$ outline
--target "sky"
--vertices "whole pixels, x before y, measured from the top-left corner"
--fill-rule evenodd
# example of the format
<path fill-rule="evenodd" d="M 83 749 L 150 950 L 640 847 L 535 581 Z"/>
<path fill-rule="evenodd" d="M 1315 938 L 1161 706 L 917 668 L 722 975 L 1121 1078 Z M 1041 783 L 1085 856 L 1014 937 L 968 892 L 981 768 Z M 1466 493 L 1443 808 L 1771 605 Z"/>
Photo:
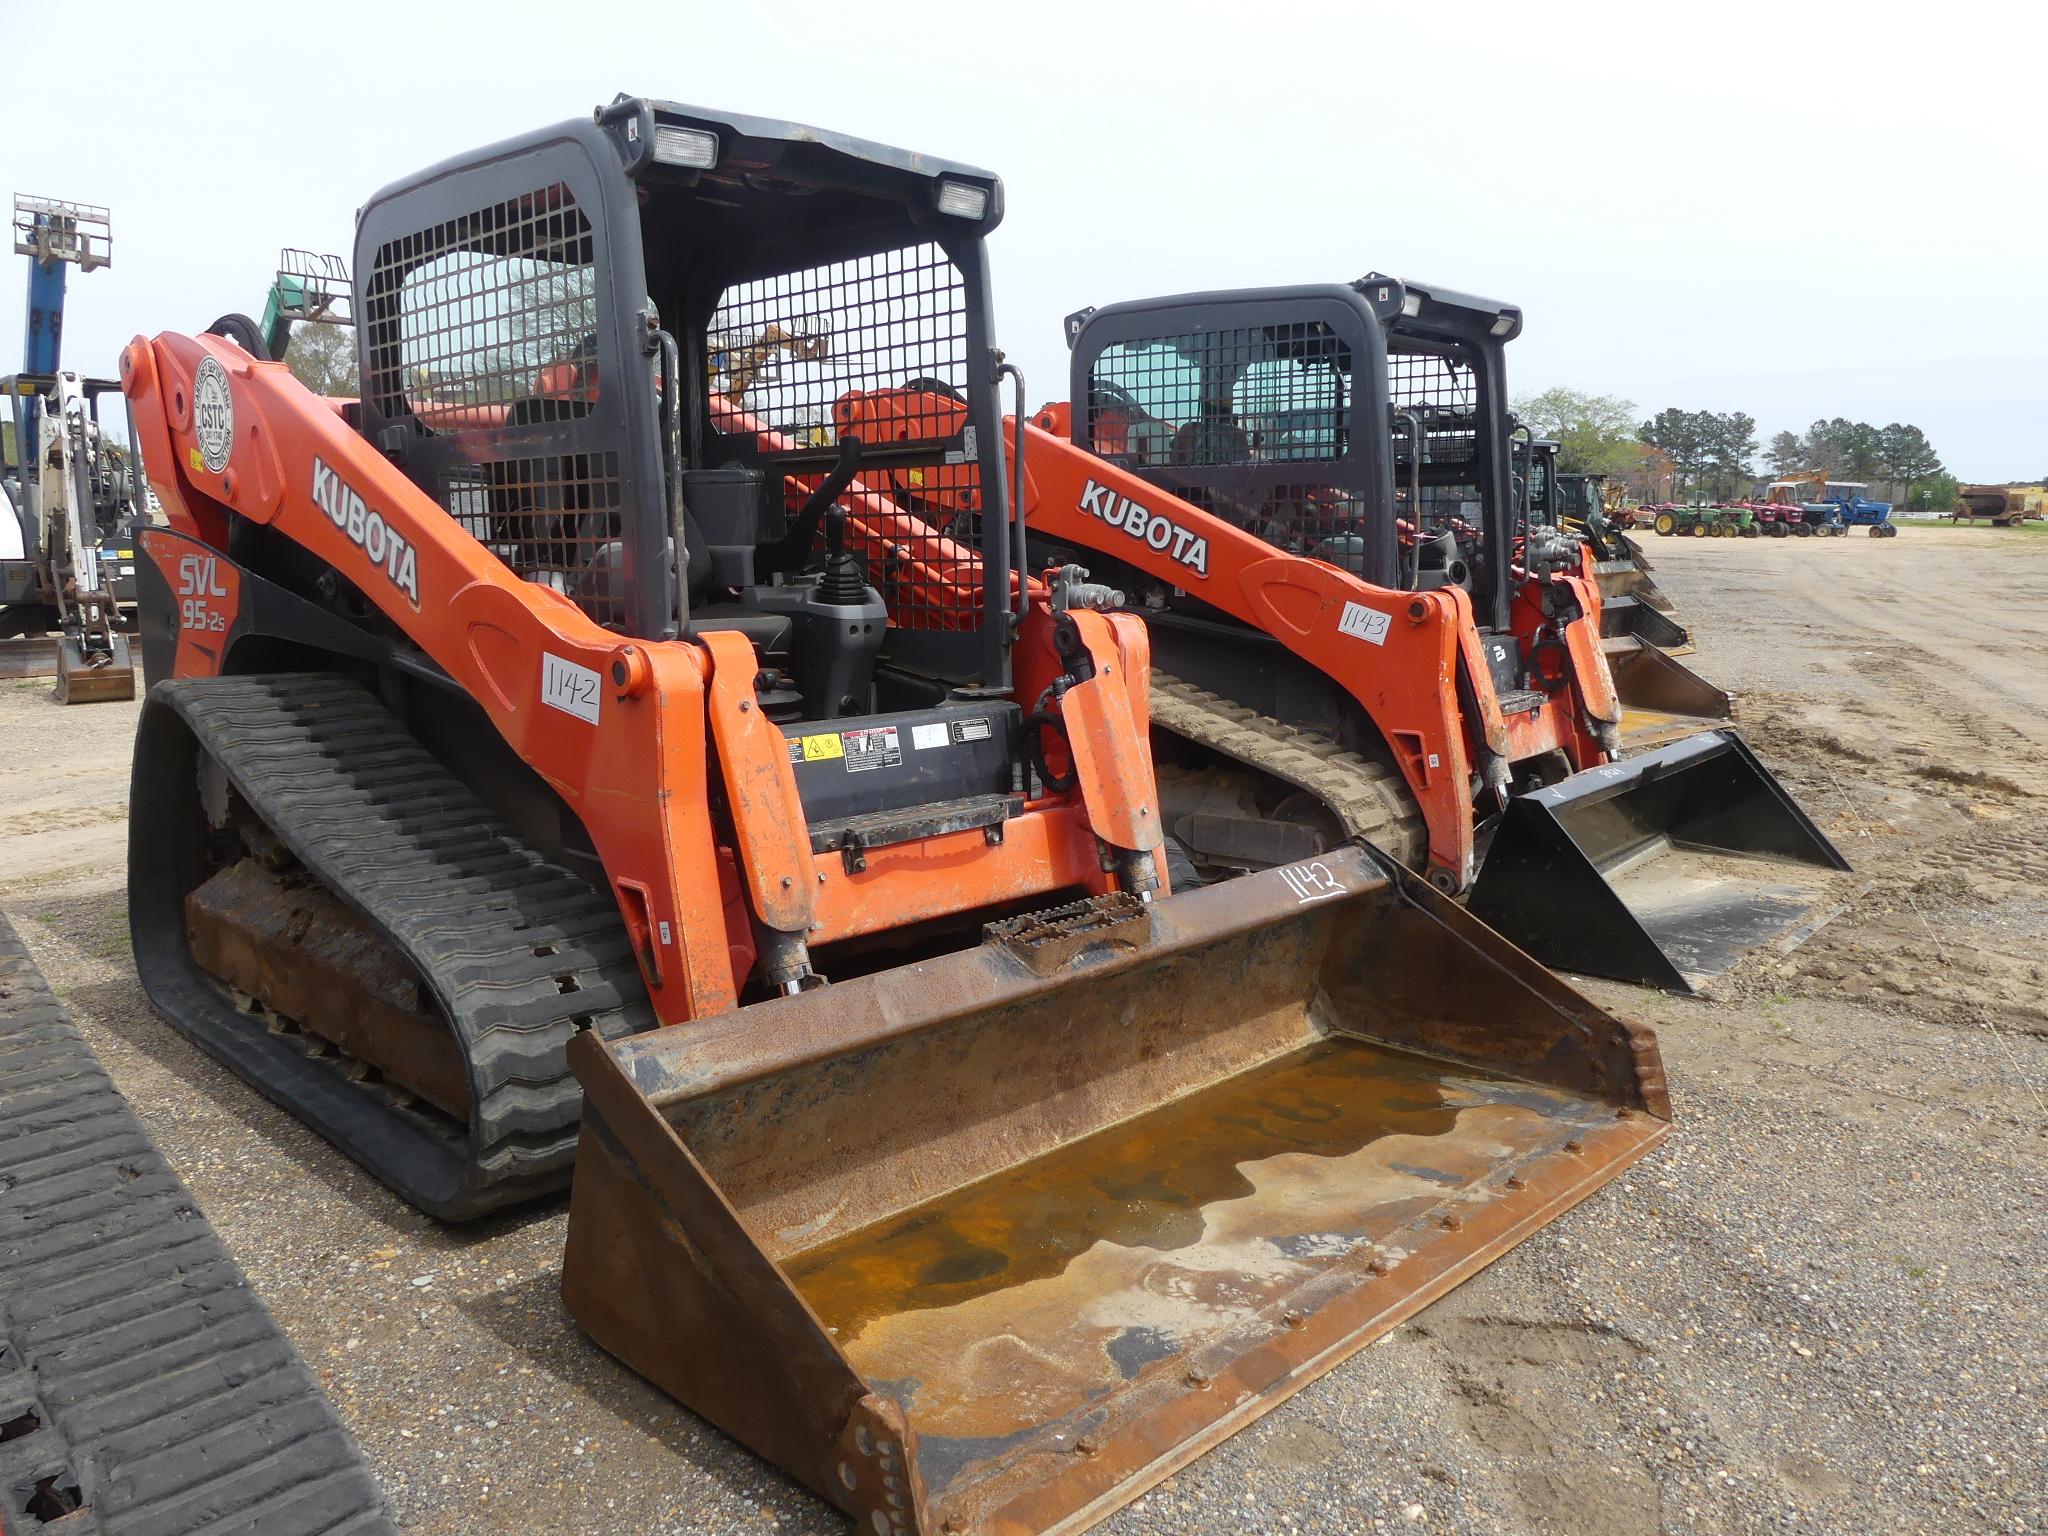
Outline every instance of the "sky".
<path fill-rule="evenodd" d="M 1009 212 L 991 240 L 998 341 L 1027 374 L 1034 402 L 1067 395 L 1061 317 L 1084 305 L 1199 289 L 1347 279 L 1378 269 L 1521 304 L 1527 320 L 1507 359 L 1514 394 L 1560 385 L 1628 398 L 1645 418 L 1665 406 L 1751 413 L 1763 437 L 1831 416 L 1921 425 L 1951 470 L 1968 481 L 2048 474 L 2048 142 L 2040 61 L 2048 52 L 2048 8 L 2029 4 L 1602 4 L 1076 4 L 940 5 L 931 0 L 568 6 L 519 0 L 359 9 L 377 20 L 351 37 L 348 8 L 6 0 L 10 137 L 0 142 L 0 188 L 109 206 L 114 265 L 72 281 L 64 363 L 107 373 L 134 333 L 200 329 L 226 310 L 259 312 L 280 246 L 350 252 L 355 209 L 386 181 L 507 135 L 585 113 L 622 91 L 801 121 L 983 166 L 1004 176 Z M 21 297 L 0 304 L 0 364 L 19 362 L 23 309 Z"/>

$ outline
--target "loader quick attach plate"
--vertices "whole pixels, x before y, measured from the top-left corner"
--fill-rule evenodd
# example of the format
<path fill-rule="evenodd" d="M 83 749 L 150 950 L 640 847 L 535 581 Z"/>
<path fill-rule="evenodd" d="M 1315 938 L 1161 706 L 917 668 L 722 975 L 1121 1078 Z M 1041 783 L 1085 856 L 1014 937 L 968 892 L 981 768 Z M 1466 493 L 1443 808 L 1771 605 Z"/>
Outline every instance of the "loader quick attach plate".
<path fill-rule="evenodd" d="M 249 1536 L 384 1536 L 395 1531 L 360 1454 L 313 1379 L 37 973 L 11 927 L 0 918 L 0 1534 L 22 1536 L 44 1531 L 171 1536 L 233 1530 Z"/>
<path fill-rule="evenodd" d="M 574 1315 L 598 1342 L 883 1536 L 1082 1531 L 1289 1396 L 1618 1174 L 1667 1133 L 1669 1109 L 1653 1037 L 1600 1011 L 1422 883 L 1362 845 L 1141 906 L 1115 897 L 994 929 L 982 946 L 625 1041 L 578 1037 L 570 1053 L 587 1095 L 563 1288 Z"/>
<path fill-rule="evenodd" d="M 1732 729 L 1697 734 L 1509 800 L 1468 903 L 1470 910 L 1548 966 L 1683 992 L 1697 991 L 1750 951 L 1783 936 L 1809 931 L 1823 918 L 1849 865 Z"/>

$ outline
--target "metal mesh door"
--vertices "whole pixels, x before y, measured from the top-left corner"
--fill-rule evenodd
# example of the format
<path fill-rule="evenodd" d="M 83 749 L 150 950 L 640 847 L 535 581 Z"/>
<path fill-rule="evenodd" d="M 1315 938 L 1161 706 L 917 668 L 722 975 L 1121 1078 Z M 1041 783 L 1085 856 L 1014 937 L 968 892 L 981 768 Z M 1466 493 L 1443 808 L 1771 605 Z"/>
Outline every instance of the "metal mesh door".
<path fill-rule="evenodd" d="M 872 580 L 890 601 L 892 621 L 904 628 L 957 628 L 979 616 L 981 460 L 968 412 L 968 295 L 960 270 L 939 246 L 927 242 L 738 283 L 724 292 L 708 324 L 706 382 L 713 425 L 723 432 L 750 435 L 771 474 L 781 468 L 793 504 L 822 476 L 821 465 L 842 434 L 859 436 L 865 446 L 856 490 L 847 500 Z"/>
<path fill-rule="evenodd" d="M 1362 570 L 1366 553 L 1365 504 L 1337 466 L 1349 449 L 1351 348 L 1326 323 L 1306 323 L 1213 329 L 1110 343 L 1091 363 L 1086 429 L 1092 451 L 1167 485 L 1181 496 L 1288 551 Z"/>
<path fill-rule="evenodd" d="M 618 625 L 625 618 L 619 452 L 600 432 L 595 416 L 600 390 L 614 387 L 598 373 L 598 279 L 591 226 L 566 186 L 557 183 L 420 230 L 379 247 L 369 287 L 365 388 L 387 418 L 408 418 L 439 450 L 421 456 L 440 466 L 432 488 L 444 506 L 519 575 L 565 593 L 599 623 Z"/>

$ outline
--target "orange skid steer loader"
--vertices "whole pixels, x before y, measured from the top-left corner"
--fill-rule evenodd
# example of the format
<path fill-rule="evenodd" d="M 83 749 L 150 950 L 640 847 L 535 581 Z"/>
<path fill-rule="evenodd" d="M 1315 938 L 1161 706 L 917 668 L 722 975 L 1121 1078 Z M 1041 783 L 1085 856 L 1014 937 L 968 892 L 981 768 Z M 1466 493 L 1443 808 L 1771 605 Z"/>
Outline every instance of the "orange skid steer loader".
<path fill-rule="evenodd" d="M 1668 1131 L 1669 1108 L 1651 1034 L 1602 1013 L 1382 854 L 1349 842 L 1220 888 L 1164 895 L 1144 624 L 1075 573 L 1033 574 L 1010 494 L 985 248 L 1003 193 L 989 173 L 800 126 L 624 97 L 593 115 L 449 161 L 376 194 L 358 220 L 359 401 L 317 400 L 278 365 L 212 334 L 136 339 L 122 361 L 145 460 L 170 524 L 148 534 L 143 633 L 153 679 L 136 741 L 130 915 L 142 981 L 168 1021 L 427 1211 L 461 1219 L 573 1180 L 563 1294 L 598 1343 L 880 1533 L 1077 1531 L 1134 1497 L 1619 1173 Z M 840 434 L 834 402 L 883 378 L 919 380 L 961 406 L 938 430 Z M 903 508 L 889 486 L 944 483 L 963 515 L 944 529 Z"/>
<path fill-rule="evenodd" d="M 1157 658 L 1150 714 L 1170 851 L 1190 875 L 1227 875 L 1289 863 L 1360 836 L 1419 871 L 1547 965 L 1685 991 L 1701 986 L 1753 947 L 1809 922 L 1846 863 L 1736 734 L 1693 719 L 1652 750 L 1625 753 L 1627 716 L 1606 658 L 1596 578 L 1577 535 L 1532 523 L 1512 489 L 1502 348 L 1521 320 L 1512 306 L 1374 275 L 1355 284 L 1203 294 L 1120 304 L 1070 317 L 1074 400 L 1009 427 L 1030 538 L 1052 559 L 1081 559 L 1147 617 Z M 841 431 L 879 435 L 957 416 L 962 404 L 919 383 L 851 393 L 838 405 Z M 947 528 L 974 524 L 944 481 L 894 485 L 897 500 Z M 1643 662 L 1698 679 L 1651 646 Z"/>

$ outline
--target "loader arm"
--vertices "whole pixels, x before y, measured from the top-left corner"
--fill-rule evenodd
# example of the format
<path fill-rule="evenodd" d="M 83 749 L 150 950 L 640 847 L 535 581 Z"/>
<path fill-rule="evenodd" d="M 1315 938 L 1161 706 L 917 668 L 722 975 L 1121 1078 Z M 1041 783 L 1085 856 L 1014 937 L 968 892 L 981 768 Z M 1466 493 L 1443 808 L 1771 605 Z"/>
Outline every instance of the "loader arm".
<path fill-rule="evenodd" d="M 1527 754 L 1528 745 L 1500 711 L 1467 595 L 1458 588 L 1403 593 L 1381 588 L 1325 562 L 1278 551 L 1263 540 L 1028 422 L 1024 431 L 1026 521 L 1038 536 L 1107 553 L 1267 634 L 1344 687 L 1380 730 L 1427 823 L 1430 863 L 1465 882 L 1473 865 L 1474 768 L 1482 752 L 1505 764 Z M 1597 657 L 1598 596 L 1576 589 L 1592 632 L 1592 698 L 1612 711 L 1611 684 L 1601 700 L 1604 666 Z M 1477 707 L 1468 718 L 1460 694 Z M 1018 426 L 1008 423 L 1013 453 Z"/>

